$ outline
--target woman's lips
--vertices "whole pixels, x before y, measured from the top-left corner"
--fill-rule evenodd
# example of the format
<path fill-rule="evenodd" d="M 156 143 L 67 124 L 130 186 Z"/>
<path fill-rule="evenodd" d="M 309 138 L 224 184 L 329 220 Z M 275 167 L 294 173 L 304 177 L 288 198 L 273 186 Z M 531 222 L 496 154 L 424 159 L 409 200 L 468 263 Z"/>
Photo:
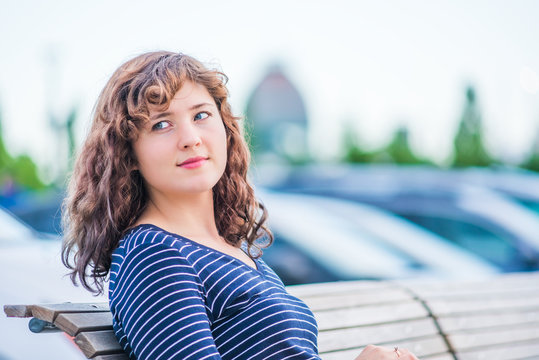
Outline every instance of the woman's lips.
<path fill-rule="evenodd" d="M 186 160 L 180 164 L 178 165 L 181 167 L 187 169 L 192 169 L 197 168 L 203 165 L 203 163 L 208 159 L 205 157 L 194 157 Z"/>

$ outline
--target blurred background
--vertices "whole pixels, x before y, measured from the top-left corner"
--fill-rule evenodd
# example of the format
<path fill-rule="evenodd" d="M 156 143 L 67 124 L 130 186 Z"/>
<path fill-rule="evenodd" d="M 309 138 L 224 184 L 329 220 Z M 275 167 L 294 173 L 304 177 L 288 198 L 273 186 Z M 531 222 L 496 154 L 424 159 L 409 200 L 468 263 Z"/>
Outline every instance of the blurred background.
<path fill-rule="evenodd" d="M 1 45 L 0 77 L 0 303 L 79 301 L 105 301 L 71 285 L 60 262 L 60 207 L 73 160 L 87 132 L 96 98 L 113 71 L 124 61 L 142 52 L 162 49 L 186 53 L 228 74 L 231 106 L 241 117 L 253 157 L 251 176 L 261 200 L 268 206 L 275 241 L 263 256 L 287 284 L 356 279 L 442 278 L 461 279 L 484 277 L 503 272 L 539 270 L 539 44 L 539 3 L 535 1 L 322 1 L 274 1 L 263 4 L 244 0 L 220 1 L 95 1 L 88 3 L 69 1 L 3 0 L 0 13 Z M 59 335 L 31 337 L 23 323 L 1 318 L 0 360 L 35 357 L 24 343 L 42 341 L 52 348 L 49 356 L 80 359 L 75 346 Z"/>

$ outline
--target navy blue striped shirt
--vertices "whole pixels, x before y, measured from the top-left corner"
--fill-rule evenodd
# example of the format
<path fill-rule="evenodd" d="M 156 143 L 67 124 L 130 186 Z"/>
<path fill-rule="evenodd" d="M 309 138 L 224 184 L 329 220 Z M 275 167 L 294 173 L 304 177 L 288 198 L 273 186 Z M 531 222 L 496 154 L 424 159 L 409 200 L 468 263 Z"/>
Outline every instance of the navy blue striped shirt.
<path fill-rule="evenodd" d="M 139 225 L 131 230 L 120 242 L 119 247 L 113 252 L 110 272 L 109 303 L 113 318 L 113 327 L 120 344 L 132 359 L 319 359 L 317 352 L 317 326 L 311 310 L 300 300 L 288 294 L 278 276 L 260 259 L 255 260 L 257 270 L 233 257 L 152 225 Z"/>

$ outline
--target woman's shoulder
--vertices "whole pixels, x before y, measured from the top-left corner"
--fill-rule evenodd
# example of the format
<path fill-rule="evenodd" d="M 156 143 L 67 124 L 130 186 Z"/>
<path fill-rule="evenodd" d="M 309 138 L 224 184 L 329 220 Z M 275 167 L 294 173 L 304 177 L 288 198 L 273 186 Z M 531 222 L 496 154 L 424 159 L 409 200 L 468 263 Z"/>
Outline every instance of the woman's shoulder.
<path fill-rule="evenodd" d="M 109 301 L 116 298 L 132 285 L 125 285 L 145 281 L 154 282 L 160 278 L 171 276 L 188 277 L 197 283 L 198 277 L 189 258 L 192 253 L 192 246 L 185 241 L 181 236 L 169 233 L 159 227 L 149 224 L 135 225 L 122 237 L 117 248 L 113 251 L 109 273 Z"/>
<path fill-rule="evenodd" d="M 115 280 L 125 269 L 136 264 L 159 261 L 172 256 L 184 266 L 189 267 L 193 266 L 188 258 L 193 251 L 193 247 L 187 240 L 178 235 L 170 233 L 152 224 L 143 224 L 135 226 L 128 230 L 120 240 L 117 248 L 113 251 L 111 261 L 110 272 L 111 288 Z"/>
<path fill-rule="evenodd" d="M 129 229 L 121 239 L 115 253 L 121 254 L 126 256 L 135 249 L 145 247 L 159 245 L 162 247 L 169 247 L 178 249 L 181 253 L 186 248 L 190 247 L 190 242 L 186 239 L 176 234 L 170 233 L 152 224 L 140 224 Z"/>

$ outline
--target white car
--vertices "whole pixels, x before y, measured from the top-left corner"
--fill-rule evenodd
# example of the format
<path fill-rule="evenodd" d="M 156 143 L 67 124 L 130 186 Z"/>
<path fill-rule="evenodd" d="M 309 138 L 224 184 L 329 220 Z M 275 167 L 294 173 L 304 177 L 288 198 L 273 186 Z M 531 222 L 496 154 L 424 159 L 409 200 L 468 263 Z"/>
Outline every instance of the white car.
<path fill-rule="evenodd" d="M 19 304 L 74 302 L 107 302 L 106 296 L 95 297 L 81 287 L 75 287 L 66 274 L 67 270 L 61 262 L 60 253 L 61 244 L 60 239 L 52 235 L 41 234 L 36 232 L 0 207 L 0 227 L 2 231 L 0 238 L 0 301 L 2 305 Z M 78 360 L 86 358 L 64 333 L 32 334 L 28 328 L 28 319 L 7 318 L 4 314 L 0 319 L 0 360 L 55 359 Z"/>
<path fill-rule="evenodd" d="M 488 277 L 498 272 L 498 268 L 479 257 L 455 245 L 448 240 L 429 232 L 414 224 L 380 209 L 347 201 L 308 195 L 282 193 L 258 190 L 257 194 L 269 211 L 269 227 L 275 234 L 275 244 L 266 250 L 264 257 L 267 263 L 276 270 L 286 284 L 353 279 L 389 279 L 423 277 L 453 278 Z M 312 273 L 321 273 L 317 279 Z"/>

